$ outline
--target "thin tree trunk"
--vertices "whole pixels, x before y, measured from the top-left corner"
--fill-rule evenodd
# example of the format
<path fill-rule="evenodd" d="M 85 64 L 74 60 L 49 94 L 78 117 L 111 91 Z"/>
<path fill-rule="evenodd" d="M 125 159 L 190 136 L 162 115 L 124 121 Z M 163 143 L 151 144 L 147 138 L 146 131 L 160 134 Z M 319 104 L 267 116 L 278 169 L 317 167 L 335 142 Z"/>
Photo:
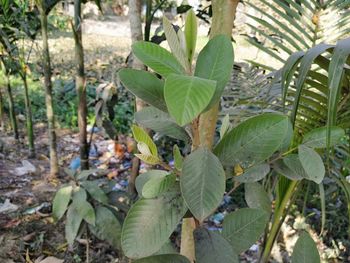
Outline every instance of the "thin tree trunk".
<path fill-rule="evenodd" d="M 3 100 L 3 96 L 1 88 L 0 89 L 0 127 L 1 125 L 2 129 L 5 129 L 5 118 L 4 109 Z"/>
<path fill-rule="evenodd" d="M 28 144 L 30 153 L 30 157 L 35 157 L 34 139 L 33 124 L 32 117 L 31 102 L 29 96 L 29 92 L 27 78 L 26 72 L 24 72 L 22 76 L 22 80 L 24 85 L 24 89 L 25 95 L 24 97 L 26 114 L 26 124 L 28 140 Z"/>
<path fill-rule="evenodd" d="M 9 109 L 10 115 L 10 119 L 11 125 L 14 133 L 14 137 L 17 141 L 19 138 L 18 128 L 16 116 L 14 108 L 14 103 L 12 91 L 10 79 L 10 78 L 7 72 L 6 74 L 7 82 L 7 90 Z"/>
<path fill-rule="evenodd" d="M 88 158 L 89 150 L 87 139 L 87 130 L 86 132 L 87 124 L 87 113 L 86 90 L 84 68 L 84 54 L 82 40 L 82 29 L 81 6 L 81 0 L 74 0 L 74 25 L 73 32 L 74 30 L 75 48 L 76 64 L 77 68 L 76 83 L 76 89 L 78 97 L 78 120 L 79 132 L 80 148 L 81 170 L 85 170 L 89 168 Z"/>
<path fill-rule="evenodd" d="M 142 26 L 141 15 L 141 0 L 129 0 L 129 20 L 130 24 L 131 36 L 132 43 L 143 40 Z M 140 160 L 136 156 L 132 161 L 132 165 L 133 165 L 131 174 L 129 180 L 129 192 L 134 195 L 136 195 L 135 181 L 139 173 Z M 144 69 L 144 65 L 133 55 L 133 60 L 132 67 L 135 69 Z M 140 99 L 136 97 L 136 111 L 138 111 L 145 107 L 146 104 Z"/>
<path fill-rule="evenodd" d="M 44 79 L 45 87 L 45 91 L 46 111 L 47 115 L 48 127 L 50 159 L 50 177 L 54 178 L 58 175 L 59 171 L 58 161 L 56 133 L 55 128 L 56 128 L 55 123 L 55 117 L 53 103 L 53 98 L 51 76 L 51 66 L 49 50 L 48 41 L 48 34 L 47 29 L 48 27 L 47 16 L 43 8 L 40 9 L 41 28 L 42 32 L 43 50 L 43 57 L 44 73 L 45 81 Z"/>
<path fill-rule="evenodd" d="M 211 38 L 219 34 L 224 34 L 231 37 L 236 8 L 240 0 L 213 0 L 212 3 L 213 14 L 210 37 Z M 213 144 L 219 108 L 219 102 L 207 112 L 201 115 L 199 122 L 199 137 L 200 145 L 211 149 Z M 180 253 L 190 259 L 191 263 L 195 261 L 195 246 L 193 236 L 193 232 L 196 227 L 196 223 L 194 218 L 186 218 L 183 222 L 182 226 L 181 247 Z"/>

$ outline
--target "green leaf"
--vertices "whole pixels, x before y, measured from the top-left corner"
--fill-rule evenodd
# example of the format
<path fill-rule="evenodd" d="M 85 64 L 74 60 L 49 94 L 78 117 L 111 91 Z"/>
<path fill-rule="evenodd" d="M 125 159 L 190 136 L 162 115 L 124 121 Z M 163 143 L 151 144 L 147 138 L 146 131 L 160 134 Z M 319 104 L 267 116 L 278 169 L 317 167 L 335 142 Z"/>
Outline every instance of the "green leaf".
<path fill-rule="evenodd" d="M 204 228 L 197 228 L 194 232 L 196 262 L 201 263 L 211 263 L 215 262 L 226 263 L 239 263 L 238 256 L 234 251 L 231 245 L 220 233 L 208 230 Z"/>
<path fill-rule="evenodd" d="M 157 255 L 144 258 L 134 261 L 134 263 L 190 263 L 190 261 L 185 257 L 181 255 L 173 254 L 166 254 L 162 255 Z"/>
<path fill-rule="evenodd" d="M 306 179 L 316 182 L 317 184 L 321 183 L 325 175 L 325 168 L 322 159 L 317 152 L 316 152 L 312 149 L 304 145 L 299 145 L 298 150 L 298 155 L 303 168 L 304 168 L 307 177 Z"/>
<path fill-rule="evenodd" d="M 95 173 L 104 172 L 104 170 L 102 169 L 88 169 L 90 170 L 85 170 L 81 171 L 75 175 L 76 180 L 81 181 L 87 180 L 89 176 Z"/>
<path fill-rule="evenodd" d="M 164 98 L 164 82 L 158 78 L 154 74 L 141 70 L 129 69 L 121 69 L 118 73 L 119 78 L 124 86 L 137 97 L 141 99 L 151 105 L 161 110 L 166 112 L 167 110 Z"/>
<path fill-rule="evenodd" d="M 78 211 L 76 206 L 74 205 L 72 205 L 68 208 L 66 221 L 65 228 L 65 234 L 68 244 L 72 245 L 78 233 L 80 225 L 83 219 L 83 218 L 79 212 Z"/>
<path fill-rule="evenodd" d="M 169 175 L 159 178 L 154 178 L 147 181 L 144 185 L 142 189 L 142 196 L 145 198 L 154 198 L 165 192 L 175 184 L 176 180 L 176 176 L 173 174 L 169 174 Z"/>
<path fill-rule="evenodd" d="M 149 148 L 153 156 L 158 157 L 158 153 L 157 148 L 155 144 L 151 138 L 144 129 L 135 125 L 133 125 L 132 128 L 132 130 L 134 138 L 137 142 L 141 142 L 146 144 Z"/>
<path fill-rule="evenodd" d="M 169 136 L 169 137 L 188 142 L 191 140 L 185 129 L 178 125 L 170 116 L 170 115 L 157 109 L 153 107 L 147 107 L 135 113 L 135 121 L 139 124 L 154 131 L 160 133 L 158 134 Z"/>
<path fill-rule="evenodd" d="M 132 45 L 132 50 L 136 57 L 142 61 L 146 65 L 156 72 L 163 76 L 164 78 L 173 73 L 176 74 L 184 74 L 185 70 L 177 60 L 170 52 L 156 44 L 149 42 L 141 41 Z"/>
<path fill-rule="evenodd" d="M 270 165 L 267 164 L 267 163 L 263 163 L 251 167 L 246 170 L 242 175 L 236 176 L 233 177 L 234 180 L 241 183 L 250 183 L 259 181 L 265 177 L 270 171 Z"/>
<path fill-rule="evenodd" d="M 180 177 L 180 182 L 182 195 L 187 205 L 192 213 L 199 221 L 203 221 L 208 216 L 218 207 L 223 197 L 225 189 L 225 172 L 218 158 L 210 151 L 206 148 L 200 147 L 185 158 L 182 170 L 182 174 Z"/>
<path fill-rule="evenodd" d="M 220 98 L 225 87 L 231 76 L 232 70 L 233 70 L 234 56 L 232 44 L 230 38 L 224 35 L 218 35 L 210 40 L 207 44 L 202 50 L 199 54 L 196 65 L 195 76 L 208 79 L 217 81 L 216 90 L 210 104 L 211 105 L 215 104 Z"/>
<path fill-rule="evenodd" d="M 167 16 L 163 16 L 163 26 L 165 35 L 169 46 L 173 54 L 185 69 L 189 69 L 189 63 L 187 59 L 185 54 L 186 50 L 183 49 L 180 43 L 180 41 L 177 34 L 174 29 L 173 25 L 170 22 L 166 17 Z"/>
<path fill-rule="evenodd" d="M 303 144 L 311 148 L 327 148 L 327 127 L 320 127 L 322 128 L 318 128 L 311 131 L 305 135 L 303 140 Z M 330 130 L 330 143 L 329 147 L 331 147 L 335 145 L 340 142 L 341 139 L 345 136 L 345 132 L 342 128 L 336 127 L 331 127 Z"/>
<path fill-rule="evenodd" d="M 315 243 L 314 241 L 307 232 L 303 232 L 298 239 L 298 240 L 295 245 L 292 255 L 291 260 L 292 263 L 320 263 L 320 256 Z"/>
<path fill-rule="evenodd" d="M 235 252 L 239 254 L 243 252 L 249 248 L 257 241 L 264 231 L 265 228 L 268 221 L 269 216 L 267 212 L 261 209 L 243 208 L 227 215 L 224 219 L 223 226 L 223 230 L 222 235 L 228 240 L 229 240 Z"/>
<path fill-rule="evenodd" d="M 192 60 L 195 53 L 197 37 L 197 30 L 198 26 L 197 23 L 197 19 L 193 9 L 190 9 L 187 13 L 186 18 L 185 27 L 184 34 L 185 32 L 186 48 L 187 58 L 190 66 L 192 64 Z"/>
<path fill-rule="evenodd" d="M 291 154 L 281 159 L 283 160 L 278 160 L 274 165 L 274 169 L 280 174 L 281 174 L 291 180 L 300 180 L 304 178 L 307 178 L 307 176 L 297 154 Z"/>
<path fill-rule="evenodd" d="M 138 193 L 141 194 L 142 192 L 143 187 L 147 181 L 148 181 L 151 179 L 160 178 L 164 178 L 167 174 L 168 176 L 168 172 L 163 170 L 151 170 L 137 176 L 135 183 L 135 186 Z"/>
<path fill-rule="evenodd" d="M 182 170 L 183 161 L 183 157 L 180 151 L 178 146 L 175 144 L 173 148 L 174 165 L 175 168 L 180 171 Z"/>
<path fill-rule="evenodd" d="M 76 202 L 78 201 L 73 201 L 72 207 L 73 206 L 75 206 L 75 209 L 84 220 L 88 223 L 92 225 L 95 225 L 95 213 L 94 209 L 90 203 L 86 201 Z"/>
<path fill-rule="evenodd" d="M 226 134 L 224 137 L 215 148 L 214 152 L 219 158 L 224 165 L 240 164 L 244 168 L 252 166 L 265 160 L 272 156 L 275 151 L 278 150 L 288 133 L 289 127 L 289 120 L 287 116 L 273 113 L 266 113 L 249 119 L 243 122 Z"/>
<path fill-rule="evenodd" d="M 78 203 L 81 202 L 86 201 L 87 197 L 87 193 L 86 192 L 83 188 L 78 186 L 73 189 L 73 195 L 72 197 L 73 201 Z"/>
<path fill-rule="evenodd" d="M 130 258 L 140 258 L 149 256 L 158 251 L 168 239 L 186 212 L 187 209 L 180 193 L 174 189 L 174 190 L 167 192 L 155 199 L 141 199 L 136 202 L 129 211 L 127 216 L 124 222 L 121 241 L 123 250 L 126 256 Z"/>
<path fill-rule="evenodd" d="M 105 240 L 115 248 L 120 248 L 121 226 L 118 220 L 112 211 L 111 211 L 107 208 L 102 206 L 98 206 L 95 211 L 96 213 L 96 217 L 95 226 L 89 224 L 89 228 L 93 235 L 102 240 Z"/>
<path fill-rule="evenodd" d="M 221 127 L 220 128 L 220 139 L 222 139 L 226 133 L 230 130 L 231 127 L 230 122 L 230 118 L 228 113 L 224 118 L 223 118 Z"/>
<path fill-rule="evenodd" d="M 57 220 L 61 219 L 67 209 L 69 203 L 71 198 L 72 190 L 72 186 L 67 186 L 58 190 L 54 198 L 53 203 L 53 217 Z"/>
<path fill-rule="evenodd" d="M 153 255 L 158 255 L 173 254 L 177 254 L 177 251 L 175 247 L 174 246 L 174 245 L 170 239 L 162 246 L 162 248 Z"/>
<path fill-rule="evenodd" d="M 245 199 L 247 203 L 250 208 L 255 208 L 262 209 L 269 213 L 271 213 L 271 201 L 268 195 L 261 184 L 257 183 L 246 183 L 245 186 Z"/>
<path fill-rule="evenodd" d="M 89 193 L 94 199 L 102 203 L 103 204 L 108 204 L 108 198 L 102 189 L 98 186 L 98 182 L 86 181 L 84 182 L 81 183 L 81 184 Z"/>
<path fill-rule="evenodd" d="M 215 91 L 216 82 L 213 81 L 196 77 L 179 75 L 172 74 L 167 77 L 165 82 L 164 91 L 165 100 L 170 114 L 176 121 L 181 127 L 189 123 L 199 115 L 206 108 L 210 101 Z"/>
<path fill-rule="evenodd" d="M 144 162 L 148 164 L 155 165 L 160 163 L 160 162 L 159 158 L 153 155 L 141 154 L 135 154 L 136 158 L 137 157 Z"/>

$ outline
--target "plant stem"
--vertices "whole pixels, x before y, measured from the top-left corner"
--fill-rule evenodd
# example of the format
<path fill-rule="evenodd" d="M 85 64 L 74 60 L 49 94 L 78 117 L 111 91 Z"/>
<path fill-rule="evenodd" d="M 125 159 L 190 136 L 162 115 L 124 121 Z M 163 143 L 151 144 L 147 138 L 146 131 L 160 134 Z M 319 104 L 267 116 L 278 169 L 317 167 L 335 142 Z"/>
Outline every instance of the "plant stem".
<path fill-rule="evenodd" d="M 182 224 L 181 237 L 181 243 L 180 254 L 186 257 L 191 261 L 189 262 L 195 262 L 195 250 L 193 232 L 196 227 L 195 219 L 191 217 L 192 218 L 183 218 Z"/>
<path fill-rule="evenodd" d="M 28 85 L 26 73 L 25 71 L 22 76 L 22 78 L 24 85 L 24 90 L 25 94 L 24 98 L 25 100 L 26 120 L 26 124 L 28 140 L 28 144 L 30 153 L 30 157 L 34 157 L 35 156 L 34 139 L 33 124 L 32 117 L 31 104 L 29 96 Z M 24 71 L 26 70 L 25 68 Z"/>
<path fill-rule="evenodd" d="M 288 204 L 291 199 L 296 188 L 299 182 L 300 181 L 291 181 L 291 182 L 279 206 L 275 212 L 275 213 L 271 229 L 268 236 L 264 247 L 262 256 L 260 262 L 264 263 L 268 262 L 273 245 L 279 233 L 280 229 L 281 226 L 284 220 L 284 214 L 287 209 Z"/>
<path fill-rule="evenodd" d="M 12 91 L 11 85 L 10 78 L 8 73 L 6 73 L 7 83 L 7 91 L 9 108 L 11 125 L 14 133 L 14 137 L 17 141 L 19 138 L 18 128 L 17 123 L 16 116 L 14 108 L 14 103 Z"/>
<path fill-rule="evenodd" d="M 0 128 L 1 126 L 4 130 L 5 129 L 4 114 L 3 98 L 2 91 L 0 87 Z"/>

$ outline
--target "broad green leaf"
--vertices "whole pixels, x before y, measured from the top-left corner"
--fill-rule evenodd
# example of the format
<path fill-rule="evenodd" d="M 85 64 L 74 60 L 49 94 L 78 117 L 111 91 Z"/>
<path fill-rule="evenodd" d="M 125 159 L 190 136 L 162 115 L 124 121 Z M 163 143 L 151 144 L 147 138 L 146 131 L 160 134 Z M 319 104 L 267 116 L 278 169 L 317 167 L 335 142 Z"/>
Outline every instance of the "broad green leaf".
<path fill-rule="evenodd" d="M 158 255 L 173 254 L 177 254 L 177 251 L 174 245 L 170 239 L 162 246 L 162 248 L 153 255 Z"/>
<path fill-rule="evenodd" d="M 336 124 L 336 119 L 338 110 L 339 96 L 342 87 L 341 83 L 342 83 L 343 74 L 345 63 L 346 63 L 350 53 L 350 38 L 346 38 L 348 39 L 341 40 L 337 43 L 334 49 L 328 71 L 329 76 L 328 81 L 329 92 L 328 97 L 328 109 L 327 128 L 328 126 L 327 135 L 328 140 L 327 142 L 329 148 L 331 145 L 331 127 Z"/>
<path fill-rule="evenodd" d="M 311 237 L 307 232 L 303 231 L 295 245 L 292 255 L 291 260 L 292 263 L 320 263 L 320 256 L 316 245 L 314 241 Z"/>
<path fill-rule="evenodd" d="M 141 194 L 142 192 L 143 187 L 148 180 L 158 178 L 164 178 L 169 172 L 162 170 L 151 170 L 137 176 L 135 183 L 135 186 L 138 193 Z"/>
<path fill-rule="evenodd" d="M 175 168 L 180 171 L 182 170 L 183 161 L 183 157 L 177 145 L 175 144 L 173 148 L 174 165 Z"/>
<path fill-rule="evenodd" d="M 118 73 L 119 78 L 124 86 L 137 97 L 140 98 L 149 104 L 161 110 L 166 112 L 167 109 L 164 98 L 164 82 L 158 78 L 154 74 L 141 70 L 129 69 L 121 69 Z"/>
<path fill-rule="evenodd" d="M 257 241 L 264 231 L 269 218 L 269 214 L 265 211 L 261 209 L 243 208 L 229 214 L 224 218 L 223 225 L 223 229 L 222 233 L 225 238 L 229 240 L 235 252 L 239 254 L 243 252 L 249 248 Z"/>
<path fill-rule="evenodd" d="M 156 44 L 149 42 L 141 41 L 132 45 L 132 50 L 136 57 L 142 61 L 146 65 L 156 72 L 163 76 L 164 78 L 173 73 L 176 74 L 184 74 L 185 70 L 177 60 L 170 52 Z"/>
<path fill-rule="evenodd" d="M 101 169 L 90 169 L 88 170 L 84 170 L 80 172 L 75 175 L 76 180 L 81 181 L 87 180 L 89 176 L 95 173 L 102 172 L 104 171 Z"/>
<path fill-rule="evenodd" d="M 145 198 L 154 198 L 165 192 L 175 184 L 176 180 L 176 176 L 173 174 L 169 174 L 169 175 L 159 178 L 152 178 L 145 183 L 142 189 L 142 196 Z"/>
<path fill-rule="evenodd" d="M 265 177 L 270 171 L 270 165 L 266 164 L 267 163 L 263 163 L 251 167 L 246 170 L 242 175 L 236 176 L 233 177 L 234 180 L 241 183 L 250 183 L 259 181 Z"/>
<path fill-rule="evenodd" d="M 148 164 L 155 165 L 160 163 L 160 162 L 159 158 L 153 155 L 139 154 L 135 154 L 136 158 L 137 157 L 144 162 Z"/>
<path fill-rule="evenodd" d="M 201 113 L 202 113 L 209 103 L 215 91 L 216 82 L 213 81 L 196 77 L 172 74 L 166 78 L 164 89 L 164 94 L 169 113 L 176 121 L 181 127 L 189 123 L 194 119 Z"/>
<path fill-rule="evenodd" d="M 244 168 L 246 168 L 259 163 L 271 157 L 274 152 L 279 149 L 288 133 L 289 127 L 289 120 L 287 116 L 273 113 L 266 113 L 249 119 L 243 122 L 226 134 L 222 140 L 218 144 L 213 151 L 219 158 L 224 165 L 240 164 Z"/>
<path fill-rule="evenodd" d="M 98 206 L 95 211 L 96 213 L 96 217 L 95 226 L 89 224 L 89 228 L 93 235 L 102 240 L 105 240 L 115 248 L 120 248 L 121 226 L 120 222 L 118 220 L 112 211 L 111 211 L 107 208 L 102 206 Z"/>
<path fill-rule="evenodd" d="M 140 258 L 149 256 L 160 250 L 163 245 L 168 239 L 186 212 L 187 210 L 181 194 L 176 190 L 174 189 L 154 199 L 140 199 L 130 209 L 124 222 L 121 240 L 123 250 L 126 256 L 130 258 Z"/>
<path fill-rule="evenodd" d="M 196 262 L 201 263 L 212 263 L 216 262 L 225 263 L 239 263 L 238 256 L 234 251 L 230 243 L 218 232 L 210 231 L 205 228 L 198 228 L 194 230 L 195 252 Z"/>
<path fill-rule="evenodd" d="M 137 145 L 137 148 L 139 152 L 143 155 L 152 155 L 150 148 L 143 142 L 139 142 Z"/>
<path fill-rule="evenodd" d="M 166 17 L 167 16 L 163 16 L 163 26 L 165 35 L 169 46 L 172 52 L 172 53 L 177 59 L 180 62 L 184 69 L 188 70 L 189 68 L 189 63 L 186 57 L 186 49 L 183 49 L 180 43 L 180 41 L 177 34 L 174 29 L 173 25 L 170 22 Z"/>
<path fill-rule="evenodd" d="M 214 95 L 211 101 L 210 106 L 217 102 L 220 98 L 225 87 L 231 76 L 232 70 L 233 70 L 234 56 L 232 44 L 230 38 L 224 35 L 218 35 L 210 40 L 207 44 L 202 50 L 199 54 L 196 65 L 195 76 L 208 79 L 217 81 L 216 90 Z"/>
<path fill-rule="evenodd" d="M 87 197 L 87 194 L 85 190 L 81 187 L 75 187 L 73 190 L 72 200 L 75 202 L 79 203 L 80 202 L 86 201 Z"/>
<path fill-rule="evenodd" d="M 327 127 L 322 127 L 313 130 L 308 133 L 304 136 L 303 143 L 304 145 L 309 147 L 312 148 L 327 148 Z M 331 147 L 335 145 L 340 142 L 341 138 L 345 137 L 345 132 L 342 128 L 336 127 L 331 127 L 330 130 L 330 142 L 329 147 Z"/>
<path fill-rule="evenodd" d="M 182 195 L 188 207 L 192 213 L 199 221 L 203 221 L 208 216 L 217 208 L 222 200 L 225 189 L 225 172 L 218 158 L 210 151 L 206 148 L 200 147 L 186 157 L 183 164 L 182 173 L 180 177 L 180 182 Z"/>
<path fill-rule="evenodd" d="M 231 127 L 230 122 L 230 118 L 228 114 L 223 118 L 222 123 L 220 129 L 220 139 L 222 139 L 226 133 L 230 130 Z"/>
<path fill-rule="evenodd" d="M 162 255 L 157 255 L 144 258 L 134 261 L 134 263 L 190 263 L 190 261 L 185 257 L 181 255 L 175 254 L 166 254 Z"/>
<path fill-rule="evenodd" d="M 74 205 L 72 205 L 68 208 L 66 221 L 65 228 L 65 234 L 68 244 L 72 245 L 78 233 L 80 225 L 83 219 L 83 218 L 79 212 L 78 211 L 76 206 Z"/>
<path fill-rule="evenodd" d="M 66 186 L 58 190 L 54 198 L 53 203 L 53 217 L 56 219 L 54 220 L 59 220 L 64 214 L 66 211 L 71 198 L 72 190 L 72 186 Z"/>
<path fill-rule="evenodd" d="M 84 201 L 78 202 L 74 200 L 71 206 L 75 207 L 75 210 L 80 216 L 82 218 L 88 223 L 92 225 L 95 225 L 95 213 L 94 209 L 90 203 L 86 201 Z"/>
<path fill-rule="evenodd" d="M 289 154 L 289 155 L 285 157 L 281 160 L 278 160 L 274 165 L 274 169 L 280 174 L 291 180 L 300 180 L 304 178 L 307 178 L 307 176 L 297 154 Z"/>
<path fill-rule="evenodd" d="M 197 23 L 197 19 L 193 9 L 191 9 L 187 12 L 186 19 L 184 33 L 185 33 L 186 47 L 187 58 L 190 66 L 191 66 L 196 47 L 197 35 L 197 30 L 198 26 Z"/>
<path fill-rule="evenodd" d="M 108 204 L 108 198 L 102 189 L 99 187 L 98 182 L 88 181 L 84 181 L 86 182 L 82 182 L 81 184 L 89 193 L 92 197 L 93 198 L 103 204 Z"/>
<path fill-rule="evenodd" d="M 325 175 L 325 168 L 322 159 L 317 152 L 316 152 L 312 149 L 304 145 L 299 145 L 298 150 L 298 155 L 301 163 L 306 173 L 308 181 L 309 180 L 311 180 L 319 184 L 321 183 Z"/>
<path fill-rule="evenodd" d="M 190 138 L 185 129 L 180 126 L 175 122 L 173 118 L 171 118 L 169 114 L 161 111 L 153 107 L 147 107 L 135 113 L 135 121 L 139 124 L 154 131 L 166 136 L 187 142 L 189 142 Z"/>
<path fill-rule="evenodd" d="M 269 213 L 271 213 L 271 201 L 268 195 L 261 184 L 257 183 L 246 183 L 245 186 L 245 199 L 247 203 L 250 208 L 255 208 L 262 209 Z"/>
<path fill-rule="evenodd" d="M 144 129 L 135 125 L 133 125 L 132 128 L 133 135 L 135 140 L 138 142 L 142 142 L 146 144 L 149 148 L 153 156 L 158 157 L 158 153 L 157 148 L 155 144 L 151 138 Z"/>

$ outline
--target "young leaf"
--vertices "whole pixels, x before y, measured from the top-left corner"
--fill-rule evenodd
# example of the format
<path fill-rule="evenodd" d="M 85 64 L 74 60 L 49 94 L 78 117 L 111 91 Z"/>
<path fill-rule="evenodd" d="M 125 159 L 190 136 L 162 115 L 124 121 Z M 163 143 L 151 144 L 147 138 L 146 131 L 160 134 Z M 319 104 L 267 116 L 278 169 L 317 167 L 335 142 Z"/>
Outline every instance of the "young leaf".
<path fill-rule="evenodd" d="M 168 136 L 170 137 L 187 142 L 191 141 L 189 136 L 183 127 L 179 126 L 170 115 L 157 109 L 153 107 L 147 107 L 135 113 L 135 121 L 139 124 L 154 131 L 159 133 L 159 134 Z"/>
<path fill-rule="evenodd" d="M 238 256 L 234 251 L 230 243 L 218 232 L 210 231 L 205 228 L 197 228 L 194 232 L 196 262 L 205 263 L 211 263 L 215 262 L 226 263 L 239 263 Z"/>
<path fill-rule="evenodd" d="M 223 197 L 225 189 L 225 173 L 221 164 L 217 157 L 210 151 L 206 148 L 200 147 L 185 158 L 182 170 L 182 174 L 180 177 L 180 182 L 182 195 L 187 205 L 192 213 L 199 221 L 203 221 L 208 216 L 218 207 Z"/>
<path fill-rule="evenodd" d="M 151 138 L 144 129 L 141 128 L 135 125 L 133 125 L 132 128 L 133 135 L 135 140 L 139 143 L 141 142 L 146 144 L 149 148 L 152 155 L 156 157 L 158 157 L 158 153 L 157 148 L 155 144 Z"/>
<path fill-rule="evenodd" d="M 153 155 L 139 154 L 135 154 L 136 158 L 137 157 L 144 162 L 151 165 L 155 165 L 160 163 L 160 162 L 159 158 Z"/>
<path fill-rule="evenodd" d="M 123 85 L 132 93 L 139 98 L 140 98 L 149 104 L 161 110 L 166 112 L 167 109 L 164 98 L 164 82 L 158 78 L 152 73 L 140 70 L 130 69 L 122 69 L 117 73 Z"/>
<path fill-rule="evenodd" d="M 126 256 L 130 258 L 140 258 L 149 256 L 158 251 L 168 239 L 186 212 L 187 209 L 179 192 L 174 189 L 154 199 L 140 199 L 130 209 L 123 225 L 121 241 L 123 250 Z"/>
<path fill-rule="evenodd" d="M 197 23 L 197 19 L 193 9 L 190 9 L 187 13 L 185 25 L 185 31 L 184 29 L 186 44 L 186 49 L 187 59 L 189 63 L 190 67 L 191 66 L 196 47 L 197 35 L 197 27 L 198 27 Z"/>
<path fill-rule="evenodd" d="M 307 179 L 311 180 L 319 184 L 321 183 L 324 177 L 325 173 L 325 168 L 322 159 L 317 152 L 316 152 L 312 149 L 304 145 L 299 145 L 298 150 L 298 155 L 301 163 L 307 175 Z"/>
<path fill-rule="evenodd" d="M 72 203 L 77 207 L 76 209 L 83 219 L 88 223 L 92 225 L 95 225 L 95 213 L 94 209 L 90 203 L 86 201 L 79 203 Z"/>
<path fill-rule="evenodd" d="M 111 211 L 107 208 L 102 206 L 98 206 L 95 211 L 96 213 L 96 217 L 95 226 L 88 224 L 89 228 L 93 235 L 102 240 L 105 240 L 115 248 L 120 248 L 121 226 L 118 220 L 112 211 Z"/>
<path fill-rule="evenodd" d="M 69 202 L 71 198 L 72 190 L 72 186 L 66 186 L 58 190 L 54 198 L 53 203 L 53 216 L 57 222 L 64 214 L 67 209 Z"/>
<path fill-rule="evenodd" d="M 161 255 L 157 255 L 144 258 L 134 261 L 134 263 L 190 263 L 190 261 L 185 257 L 181 255 L 175 254 L 165 254 Z"/>
<path fill-rule="evenodd" d="M 314 241 L 307 232 L 303 232 L 298 239 L 298 240 L 295 245 L 292 256 L 291 261 L 293 263 L 320 263 L 320 256 L 315 243 Z"/>
<path fill-rule="evenodd" d="M 313 130 L 308 133 L 304 136 L 303 143 L 304 145 L 309 147 L 312 148 L 327 148 L 327 127 L 322 127 Z M 330 127 L 330 143 L 329 147 L 331 147 L 335 145 L 340 142 L 341 139 L 345 136 L 345 132 L 342 128 L 336 127 Z"/>
<path fill-rule="evenodd" d="M 264 231 L 265 228 L 268 221 L 269 215 L 267 212 L 261 209 L 243 208 L 227 215 L 224 219 L 223 226 L 223 230 L 222 235 L 230 242 L 233 247 L 234 251 L 238 254 L 242 253 L 249 248 L 257 241 Z"/>
<path fill-rule="evenodd" d="M 102 203 L 103 204 L 108 204 L 108 198 L 102 189 L 99 187 L 97 182 L 87 181 L 83 182 L 81 184 L 89 193 L 94 199 Z"/>
<path fill-rule="evenodd" d="M 271 213 L 271 201 L 268 195 L 261 184 L 257 183 L 246 183 L 245 186 L 245 199 L 247 203 L 250 208 L 255 208 L 262 209 L 269 213 Z"/>
<path fill-rule="evenodd" d="M 181 171 L 183 163 L 183 157 L 177 145 L 175 144 L 173 148 L 174 165 L 177 170 Z"/>
<path fill-rule="evenodd" d="M 211 106 L 216 103 L 220 98 L 225 87 L 231 76 L 232 70 L 233 70 L 234 56 L 232 44 L 230 38 L 224 35 L 218 35 L 210 40 L 207 44 L 202 50 L 199 54 L 197 61 L 195 72 L 195 76 L 209 79 L 217 81 L 216 90 L 214 95 L 210 103 Z"/>
<path fill-rule="evenodd" d="M 221 127 L 220 128 L 220 138 L 221 140 L 230 128 L 231 124 L 230 126 L 230 119 L 228 114 L 223 118 Z"/>
<path fill-rule="evenodd" d="M 74 202 L 79 203 L 85 201 L 86 201 L 87 197 L 87 194 L 85 190 L 81 187 L 75 187 L 73 190 L 73 194 L 72 198 Z"/>
<path fill-rule="evenodd" d="M 143 142 L 139 142 L 137 145 L 137 147 L 140 153 L 144 155 L 152 155 L 152 154 L 148 146 Z"/>
<path fill-rule="evenodd" d="M 243 183 L 251 183 L 259 181 L 265 177 L 270 171 L 270 165 L 266 164 L 267 163 L 263 163 L 251 167 L 247 169 L 244 173 L 238 176 L 234 176 L 233 179 L 238 182 Z"/>
<path fill-rule="evenodd" d="M 80 225 L 83 219 L 81 215 L 78 211 L 76 206 L 74 205 L 72 205 L 68 208 L 66 221 L 65 228 L 65 234 L 68 244 L 72 245 L 78 233 Z"/>
<path fill-rule="evenodd" d="M 289 154 L 289 155 L 278 161 L 274 163 L 274 169 L 280 174 L 291 180 L 300 180 L 304 178 L 307 178 L 307 176 L 297 154 Z"/>
<path fill-rule="evenodd" d="M 172 74 L 167 77 L 165 82 L 164 93 L 166 103 L 170 114 L 176 121 L 181 127 L 189 123 L 199 115 L 206 108 L 210 101 L 215 91 L 216 82 L 213 81 L 196 77 Z"/>
<path fill-rule="evenodd" d="M 154 178 L 147 181 L 142 189 L 142 196 L 145 198 L 154 198 L 165 192 L 169 189 L 175 184 L 176 180 L 176 176 L 174 174 L 170 174 L 166 176 L 161 178 Z"/>
<path fill-rule="evenodd" d="M 164 77 L 164 78 L 173 73 L 176 74 L 184 74 L 185 70 L 177 60 L 170 52 L 156 44 L 149 42 L 141 41 L 132 45 L 132 50 L 136 57 L 142 61 L 146 65 Z"/>
<path fill-rule="evenodd" d="M 217 155 L 224 165 L 240 164 L 244 168 L 252 166 L 265 160 L 272 156 L 275 151 L 278 150 L 288 133 L 289 127 L 289 120 L 287 116 L 273 113 L 267 113 L 253 117 L 243 122 L 226 134 L 224 137 L 214 149 L 214 153 Z"/>
<path fill-rule="evenodd" d="M 143 187 L 147 181 L 157 178 L 164 178 L 168 173 L 167 171 L 161 170 L 150 170 L 150 171 L 143 173 L 136 177 L 135 186 L 138 193 L 141 194 L 142 192 Z"/>
<path fill-rule="evenodd" d="M 189 64 L 185 54 L 186 51 L 181 47 L 180 41 L 177 34 L 174 29 L 173 25 L 170 22 L 166 17 L 167 16 L 163 16 L 163 26 L 165 35 L 169 46 L 173 54 L 185 69 L 189 69 Z"/>

